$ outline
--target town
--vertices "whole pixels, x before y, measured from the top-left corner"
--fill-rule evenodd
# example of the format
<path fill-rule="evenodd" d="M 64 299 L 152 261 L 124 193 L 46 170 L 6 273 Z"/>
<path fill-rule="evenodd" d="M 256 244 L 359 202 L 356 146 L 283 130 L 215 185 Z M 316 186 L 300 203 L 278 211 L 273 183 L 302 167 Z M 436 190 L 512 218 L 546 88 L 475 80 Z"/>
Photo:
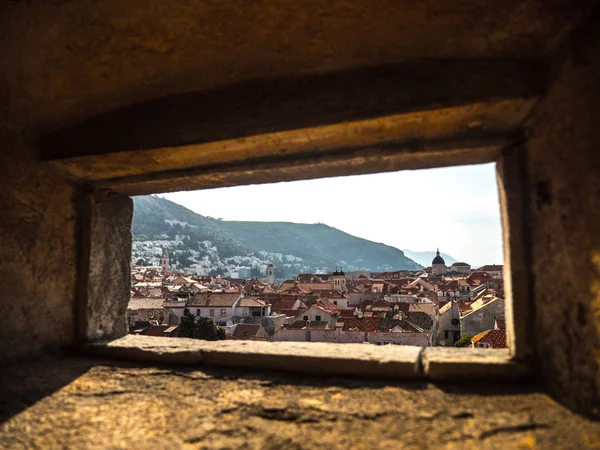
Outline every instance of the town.
<path fill-rule="evenodd" d="M 170 269 L 168 251 L 164 248 L 160 266 L 137 266 L 132 263 L 132 289 L 127 311 L 127 320 L 131 334 L 173 337 L 192 337 L 207 339 L 254 340 L 276 342 L 287 341 L 386 344 L 421 346 L 449 346 L 479 348 L 507 348 L 502 265 L 485 265 L 476 269 L 463 262 L 456 262 L 448 267 L 438 251 L 430 266 L 421 270 L 374 273 L 367 271 L 344 272 L 343 268 L 336 268 L 330 273 L 303 273 L 291 279 L 276 284 L 274 264 L 268 264 L 264 278 L 239 278 L 193 275 Z"/>

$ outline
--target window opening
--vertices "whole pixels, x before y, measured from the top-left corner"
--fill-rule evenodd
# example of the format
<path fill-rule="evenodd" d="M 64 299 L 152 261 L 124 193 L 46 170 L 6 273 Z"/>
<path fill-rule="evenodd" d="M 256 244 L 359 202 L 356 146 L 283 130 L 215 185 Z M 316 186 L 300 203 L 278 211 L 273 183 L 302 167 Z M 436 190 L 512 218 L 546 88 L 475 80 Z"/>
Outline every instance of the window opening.
<path fill-rule="evenodd" d="M 471 166 L 335 178 L 135 197 L 132 267 L 132 295 L 128 311 L 131 332 L 154 334 L 153 328 L 181 324 L 186 310 L 195 311 L 199 325 L 202 317 L 210 317 L 223 338 L 346 343 L 365 342 L 383 344 L 493 348 L 506 347 L 502 249 L 499 206 L 494 164 Z M 489 331 L 498 325 L 503 326 L 491 334 L 504 335 L 504 339 L 491 339 Z M 310 206 L 297 208 L 299 197 Z M 402 201 L 393 206 L 402 191 Z M 178 336 L 177 330 L 170 330 L 170 336 Z"/>

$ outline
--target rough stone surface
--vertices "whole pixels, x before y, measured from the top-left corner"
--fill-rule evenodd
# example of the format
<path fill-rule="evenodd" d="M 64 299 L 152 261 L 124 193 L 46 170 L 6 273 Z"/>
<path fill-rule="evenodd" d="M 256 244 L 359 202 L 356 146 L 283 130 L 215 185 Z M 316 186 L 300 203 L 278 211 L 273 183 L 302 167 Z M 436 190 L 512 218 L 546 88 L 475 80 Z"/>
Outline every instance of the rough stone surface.
<path fill-rule="evenodd" d="M 421 382 L 381 382 L 324 376 L 314 377 L 221 368 L 188 369 L 163 365 L 150 367 L 100 360 L 64 359 L 17 366 L 4 370 L 1 375 L 2 420 L 0 427 L 0 448 L 190 448 L 217 449 L 252 448 L 320 449 L 324 448 L 447 449 L 548 449 L 593 448 L 600 444 L 600 425 L 572 413 L 532 387 L 485 384 L 485 380 L 470 379 L 468 385 L 432 384 Z"/>
<path fill-rule="evenodd" d="M 48 165 L 37 161 L 30 145 L 30 138 L 19 128 L 4 122 L 0 119 L 0 185 L 2 189 L 0 201 L 0 315 L 2 322 L 0 329 L 0 361 L 28 356 L 41 351 L 52 351 L 59 347 L 71 344 L 73 337 L 73 317 L 76 269 L 76 217 L 73 198 L 74 188 L 67 183 Z M 5 117 L 1 114 L 4 106 L 0 105 L 0 118 Z"/>
<path fill-rule="evenodd" d="M 476 349 L 431 347 L 425 349 L 422 355 L 422 362 L 424 369 L 424 373 L 427 378 L 441 380 L 456 380 L 464 377 L 475 378 L 512 380 L 517 379 L 526 379 L 529 374 L 525 365 L 512 360 L 508 350 L 502 349 Z"/>
<path fill-rule="evenodd" d="M 580 13 L 576 6 L 590 4 L 587 0 L 571 2 L 535 0 L 519 1 L 463 0 L 459 2 L 415 2 L 411 0 L 379 0 L 375 6 L 360 0 L 290 2 L 286 0 L 249 2 L 238 0 L 225 3 L 208 1 L 186 2 L 175 0 L 107 0 L 100 3 L 89 0 L 61 1 L 52 0 L 44 2 L 3 2 L 0 12 L 3 66 L 11 69 L 3 76 L 6 89 L 16 101 L 11 105 L 14 113 L 27 113 L 33 122 L 43 128 L 57 128 L 121 107 L 175 94 L 203 90 L 253 78 L 275 77 L 301 73 L 322 72 L 418 59 L 536 57 L 548 54 L 569 29 L 571 20 Z"/>
<path fill-rule="evenodd" d="M 580 411 L 600 413 L 600 128 L 597 121 L 600 102 L 600 26 L 585 32 L 582 40 L 573 45 L 573 52 L 545 100 L 538 108 L 528 130 L 528 170 L 531 177 L 530 206 L 531 216 L 535 319 L 534 326 L 540 363 L 540 371 L 553 395 Z"/>
<path fill-rule="evenodd" d="M 90 258 L 87 285 L 87 296 L 86 303 L 87 319 L 85 325 L 87 338 L 92 340 L 121 337 L 127 333 L 126 312 L 131 293 L 130 265 L 131 261 L 132 241 L 131 227 L 133 215 L 133 202 L 131 198 L 113 193 L 100 193 L 94 196 L 91 213 Z"/>
<path fill-rule="evenodd" d="M 252 368 L 286 370 L 308 373 L 359 375 L 376 377 L 401 378 L 413 378 L 419 375 L 421 348 L 410 346 L 378 346 L 362 344 L 343 344 L 287 342 L 233 341 L 209 341 L 190 339 L 128 335 L 123 338 L 106 343 L 99 343 L 88 346 L 90 351 L 106 356 L 149 361 L 190 364 L 199 363 Z"/>

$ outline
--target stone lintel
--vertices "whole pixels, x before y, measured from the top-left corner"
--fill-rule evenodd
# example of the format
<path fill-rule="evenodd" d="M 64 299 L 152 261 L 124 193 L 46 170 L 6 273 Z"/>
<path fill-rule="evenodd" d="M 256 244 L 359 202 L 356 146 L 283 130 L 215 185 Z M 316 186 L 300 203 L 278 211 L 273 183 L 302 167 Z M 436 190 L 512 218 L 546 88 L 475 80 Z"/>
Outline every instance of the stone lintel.
<path fill-rule="evenodd" d="M 425 111 L 504 99 L 522 99 L 540 96 L 545 89 L 545 63 L 533 58 L 435 58 L 421 59 L 328 72 L 269 78 L 258 78 L 205 90 L 172 95 L 121 108 L 61 129 L 47 135 L 42 139 L 40 151 L 45 159 L 55 159 L 214 142 L 288 130 L 301 129 L 419 111 Z"/>
<path fill-rule="evenodd" d="M 156 147 L 149 149 L 138 149 L 102 154 L 96 154 L 59 159 L 52 162 L 55 166 L 73 176 L 94 182 L 109 184 L 113 181 L 130 180 L 136 182 L 152 176 L 163 178 L 177 178 L 181 172 L 193 170 L 212 171 L 224 166 L 228 167 L 261 163 L 276 164 L 280 162 L 287 164 L 295 160 L 313 157 L 342 156 L 368 147 L 382 148 L 399 153 L 413 153 L 418 150 L 422 153 L 429 147 L 440 146 L 462 148 L 465 141 L 480 146 L 486 145 L 496 137 L 514 133 L 536 103 L 535 98 L 514 98 L 510 99 L 495 99 L 484 102 L 443 108 L 438 106 L 428 110 L 389 115 L 366 119 L 258 134 L 251 136 L 177 146 Z"/>
<path fill-rule="evenodd" d="M 251 184 L 259 184 L 342 176 L 431 168 L 456 165 L 479 164 L 495 161 L 502 148 L 519 139 L 519 135 L 504 137 L 492 137 L 485 139 L 450 141 L 439 143 L 417 143 L 407 146 L 382 146 L 354 149 L 343 149 L 329 154 L 305 155 L 292 158 L 270 159 L 266 161 L 249 161 L 238 164 L 222 165 L 211 167 L 150 174 L 137 177 L 126 177 L 95 182 L 96 186 L 112 190 L 130 196 L 188 190 L 195 190 Z"/>

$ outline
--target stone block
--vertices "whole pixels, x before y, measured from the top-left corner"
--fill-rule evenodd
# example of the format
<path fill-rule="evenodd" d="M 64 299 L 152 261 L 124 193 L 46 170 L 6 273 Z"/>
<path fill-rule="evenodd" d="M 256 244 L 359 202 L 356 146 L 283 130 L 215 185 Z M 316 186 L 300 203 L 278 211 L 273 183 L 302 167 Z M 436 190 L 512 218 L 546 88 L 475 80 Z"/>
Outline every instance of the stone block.
<path fill-rule="evenodd" d="M 476 349 L 435 347 L 425 349 L 422 356 L 425 377 L 436 380 L 457 380 L 475 377 L 479 377 L 508 380 L 524 380 L 529 376 L 526 364 L 514 361 L 511 357 L 508 350 L 500 349 Z"/>
<path fill-rule="evenodd" d="M 133 202 L 131 198 L 119 194 L 99 192 L 91 196 L 89 240 L 81 244 L 90 246 L 84 252 L 80 276 L 81 295 L 79 307 L 85 312 L 81 326 L 86 339 L 92 340 L 121 337 L 127 333 L 126 310 L 130 297 L 131 284 L 130 271 L 132 244 L 131 228 L 133 213 Z M 85 256 L 89 252 L 87 275 Z"/>
<path fill-rule="evenodd" d="M 158 362 L 189 364 L 200 363 L 225 366 L 290 371 L 302 373 L 314 373 L 352 375 L 385 378 L 413 378 L 419 376 L 420 347 L 406 346 L 376 346 L 364 344 L 344 344 L 289 342 L 235 341 L 207 341 L 182 338 L 168 338 L 132 335 L 128 335 L 123 338 L 106 343 L 100 342 L 88 345 L 88 349 L 94 353 L 109 357 Z"/>

